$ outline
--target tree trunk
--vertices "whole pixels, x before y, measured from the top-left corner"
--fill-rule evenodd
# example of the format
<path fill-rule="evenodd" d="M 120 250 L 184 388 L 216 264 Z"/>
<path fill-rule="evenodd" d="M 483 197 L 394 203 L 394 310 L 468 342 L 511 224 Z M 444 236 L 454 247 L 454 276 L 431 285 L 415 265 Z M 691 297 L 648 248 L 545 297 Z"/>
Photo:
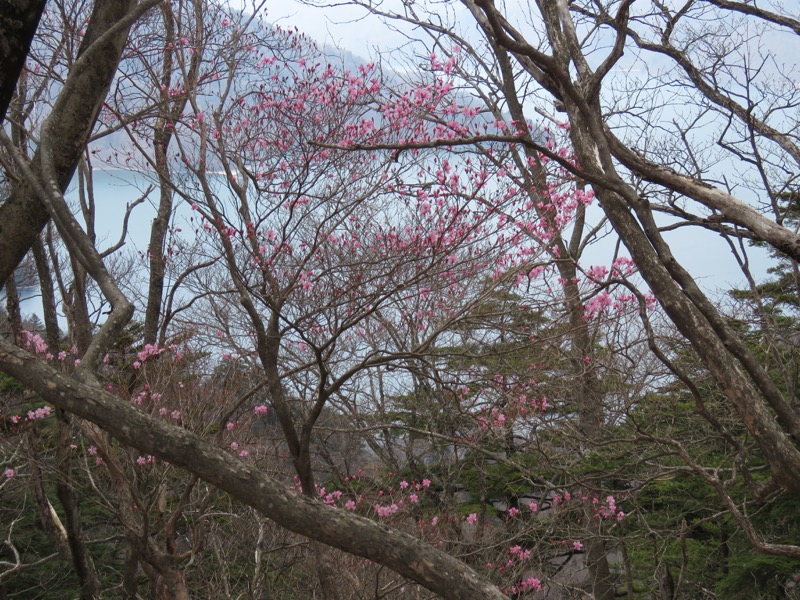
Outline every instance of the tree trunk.
<path fill-rule="evenodd" d="M 166 272 L 165 239 L 173 209 L 173 196 L 171 175 L 168 158 L 168 148 L 173 137 L 174 127 L 188 102 L 189 94 L 195 93 L 198 73 L 202 58 L 203 10 L 196 1 L 193 5 L 196 23 L 194 43 L 198 49 L 192 54 L 191 62 L 184 83 L 185 94 L 181 95 L 176 99 L 170 100 L 169 93 L 174 67 L 174 53 L 177 42 L 175 34 L 175 16 L 168 4 L 163 4 L 161 10 L 167 44 L 164 50 L 161 78 L 161 100 L 154 133 L 153 148 L 156 170 L 159 181 L 159 203 L 156 216 L 151 225 L 151 234 L 148 250 L 150 269 L 143 335 L 145 344 L 156 344 L 162 310 L 165 272 Z"/>
<path fill-rule="evenodd" d="M 675 259 L 655 226 L 648 203 L 617 173 L 611 147 L 614 137 L 606 133 L 599 97 L 599 83 L 585 63 L 569 12 L 561 9 L 561 3 L 541 3 L 540 8 L 553 55 L 544 55 L 522 40 L 510 38 L 491 2 L 465 0 L 493 38 L 514 52 L 522 66 L 562 104 L 569 117 L 571 137 L 576 157 L 584 176 L 591 181 L 606 215 L 636 264 L 641 274 L 672 321 L 689 341 L 727 399 L 735 408 L 764 455 L 776 480 L 794 494 L 800 497 L 800 450 L 789 434 L 800 441 L 800 420 L 790 409 L 769 377 L 736 335 L 729 335 L 719 313 Z M 772 414 L 773 409 L 779 416 L 778 421 Z"/>
<path fill-rule="evenodd" d="M 13 271 L 5 282 L 6 304 L 6 308 L 8 324 L 12 335 L 12 338 L 16 344 L 22 343 L 22 327 L 19 297 L 15 279 L 15 274 Z"/>
<path fill-rule="evenodd" d="M 102 51 L 95 52 L 89 61 L 69 74 L 63 90 L 59 95 L 47 120 L 52 125 L 50 130 L 54 138 L 50 143 L 59 150 L 53 158 L 59 187 L 63 192 L 71 180 L 83 152 L 100 108 L 115 74 L 128 33 L 128 28 L 123 28 L 105 41 Z M 46 208 L 27 183 L 22 180 L 13 190 L 10 196 L 0 206 L 0 281 L 5 281 L 19 263 L 49 219 Z M 87 30 L 78 53 L 79 57 L 107 31 L 125 17 L 135 4 L 135 0 L 103 0 L 95 3 Z M 32 170 L 38 173 L 41 169 L 41 157 L 38 150 L 32 161 Z"/>
<path fill-rule="evenodd" d="M 31 43 L 36 31 L 47 0 L 0 0 L 0 125 L 3 121 L 15 90 L 20 74 L 23 70 Z"/>
<path fill-rule="evenodd" d="M 69 447 L 71 442 L 71 428 L 68 414 L 61 409 L 56 409 L 58 430 L 57 465 L 56 495 L 63 508 L 67 540 L 74 570 L 80 584 L 80 600 L 93 600 L 98 597 L 99 583 L 95 566 L 85 542 L 81 522 L 80 506 L 75 495 L 72 467 L 72 452 Z"/>
<path fill-rule="evenodd" d="M 553 259 L 559 274 L 563 296 L 564 307 L 568 321 L 569 354 L 574 380 L 572 395 L 578 412 L 578 431 L 585 438 L 578 443 L 592 445 L 602 440 L 605 419 L 603 394 L 598 380 L 594 354 L 594 346 L 578 284 L 578 267 L 580 242 L 582 238 L 584 222 L 580 213 L 574 224 L 569 245 L 561 234 L 561 228 L 555 221 L 555 213 L 549 203 L 540 209 L 541 202 L 547 198 L 546 172 L 540 164 L 538 154 L 526 146 L 523 159 L 515 151 L 514 156 L 517 167 L 525 178 L 537 217 L 545 221 L 552 234 L 552 246 L 558 250 Z M 598 536 L 585 540 L 587 565 L 595 600 L 613 600 L 614 593 L 604 540 Z M 518 96 L 510 60 L 506 51 L 495 43 L 489 35 L 489 40 L 498 59 L 503 80 L 503 90 L 513 122 L 528 123 Z M 585 516 L 588 523 L 592 522 L 594 510 L 588 505 L 585 509 Z M 594 491 L 599 491 L 600 482 L 586 480 L 586 484 Z M 495 118 L 502 119 L 502 114 L 497 114 Z"/>
<path fill-rule="evenodd" d="M 123 443 L 193 473 L 205 481 L 220 488 L 289 530 L 386 566 L 447 599 L 454 600 L 500 600 L 506 597 L 491 583 L 483 579 L 463 562 L 409 535 L 349 512 L 328 506 L 317 500 L 298 493 L 268 476 L 260 469 L 208 444 L 205 440 L 185 429 L 162 422 L 145 414 L 97 386 L 86 384 L 70 378 L 4 340 L 0 340 L 0 370 L 18 379 L 45 400 L 95 424 Z"/>

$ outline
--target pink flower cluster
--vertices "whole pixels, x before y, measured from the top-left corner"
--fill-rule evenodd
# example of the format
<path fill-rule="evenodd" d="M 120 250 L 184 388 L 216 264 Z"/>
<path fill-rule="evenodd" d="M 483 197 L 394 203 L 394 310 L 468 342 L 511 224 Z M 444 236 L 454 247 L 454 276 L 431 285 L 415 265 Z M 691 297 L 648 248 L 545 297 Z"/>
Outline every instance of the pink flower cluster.
<path fill-rule="evenodd" d="M 336 506 L 341 498 L 343 494 L 340 490 L 335 490 L 329 493 L 324 487 L 320 487 L 318 491 L 319 496 L 322 501 L 327 505 L 332 506 Z"/>
<path fill-rule="evenodd" d="M 486 568 L 502 573 L 512 572 L 518 569 L 528 569 L 523 564 L 531 558 L 532 551 L 516 544 L 508 549 L 512 557 L 507 560 L 503 560 L 498 563 L 487 563 Z M 541 579 L 534 577 L 528 576 L 502 591 L 509 596 L 515 596 L 531 591 L 538 592 L 542 590 Z"/>
<path fill-rule="evenodd" d="M 372 507 L 376 515 L 384 518 L 397 514 L 406 506 L 419 503 L 422 493 L 431 486 L 431 481 L 426 478 L 417 483 L 404 480 L 400 481 L 398 485 L 399 491 L 392 488 L 378 491 L 378 497 L 388 499 L 384 502 L 375 502 Z M 326 504 L 334 505 L 340 502 L 343 494 L 338 491 L 329 493 L 321 487 L 320 496 Z M 362 500 L 362 496 L 358 496 L 357 501 L 349 500 L 345 503 L 344 508 L 353 511 Z M 355 481 L 358 476 L 346 477 L 345 481 Z"/>
<path fill-rule="evenodd" d="M 52 358 L 52 354 L 49 354 L 46 342 L 38 334 L 23 330 L 22 333 L 26 346 L 35 353 L 42 356 L 47 356 L 48 360 Z"/>
<path fill-rule="evenodd" d="M 141 368 L 142 364 L 151 358 L 156 357 L 167 351 L 167 348 L 161 348 L 156 344 L 146 344 L 142 350 L 137 353 L 137 360 L 133 362 L 133 368 L 137 369 Z M 171 345 L 170 349 L 175 349 L 175 347 Z"/>
<path fill-rule="evenodd" d="M 27 413 L 27 420 L 34 420 L 43 419 L 51 415 L 52 409 L 48 406 L 44 406 L 33 410 L 29 410 Z"/>
<path fill-rule="evenodd" d="M 44 419 L 48 417 L 52 414 L 52 409 L 48 406 L 44 406 L 33 410 L 29 410 L 25 416 L 24 420 L 29 422 Z M 13 424 L 17 424 L 23 421 L 23 416 L 18 415 L 14 415 L 8 418 Z"/>
<path fill-rule="evenodd" d="M 612 263 L 612 272 L 615 276 L 622 277 L 632 274 L 636 270 L 636 265 L 632 259 L 622 256 L 624 257 L 619 257 Z"/>
<path fill-rule="evenodd" d="M 90 456 L 94 456 L 95 458 L 96 465 L 100 466 L 104 463 L 103 458 L 98 454 L 98 450 L 96 446 L 92 445 L 87 450 L 87 452 Z"/>
<path fill-rule="evenodd" d="M 519 590 L 523 592 L 529 590 L 536 592 L 542 592 L 542 586 L 541 581 L 537 578 L 533 577 L 529 577 L 522 581 L 516 586 Z M 513 592 L 513 588 L 512 586 L 512 594 Z"/>
<path fill-rule="evenodd" d="M 532 553 L 530 549 L 523 549 L 520 545 L 516 545 L 509 548 L 509 552 L 514 556 L 520 561 L 528 560 L 531 556 Z"/>
<path fill-rule="evenodd" d="M 604 279 L 608 275 L 609 271 L 607 267 L 600 265 L 590 267 L 586 271 L 591 278 L 599 281 Z"/>
<path fill-rule="evenodd" d="M 23 330 L 22 332 L 25 346 L 34 353 L 49 361 L 57 358 L 48 350 L 46 341 L 38 334 Z M 73 345 L 69 351 L 62 351 L 58 352 L 57 357 L 59 360 L 64 361 L 68 355 L 77 355 L 77 348 Z M 80 365 L 80 359 L 74 359 L 74 366 Z"/>
<path fill-rule="evenodd" d="M 399 508 L 398 504 L 394 503 L 393 504 L 384 506 L 377 504 L 374 505 L 374 509 L 377 515 L 381 517 L 387 517 L 392 515 L 398 512 Z"/>
<path fill-rule="evenodd" d="M 584 309 L 584 319 L 590 319 L 605 311 L 613 305 L 613 300 L 609 293 L 605 291 L 601 291 L 586 302 Z"/>
<path fill-rule="evenodd" d="M 615 498 L 610 495 L 606 497 L 605 504 L 601 503 L 597 497 L 593 498 L 593 504 L 595 505 L 596 511 L 595 517 L 605 519 L 615 519 L 620 522 L 625 517 L 625 513 L 617 507 Z"/>

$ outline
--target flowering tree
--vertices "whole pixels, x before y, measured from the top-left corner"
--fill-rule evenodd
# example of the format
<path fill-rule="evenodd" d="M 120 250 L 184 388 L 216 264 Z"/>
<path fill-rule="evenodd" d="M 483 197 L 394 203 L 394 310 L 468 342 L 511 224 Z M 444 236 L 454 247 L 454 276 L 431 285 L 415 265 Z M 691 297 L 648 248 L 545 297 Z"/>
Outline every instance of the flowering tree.
<path fill-rule="evenodd" d="M 735 330 L 675 259 L 667 240 L 670 231 L 693 225 L 720 233 L 752 287 L 751 299 L 764 293 L 754 283 L 743 239 L 770 246 L 792 258 L 796 241 L 788 224 L 793 209 L 780 198 L 791 195 L 793 177 L 784 165 L 794 163 L 793 119 L 789 115 L 796 107 L 796 88 L 788 75 L 796 66 L 774 67 L 784 59 L 757 34 L 747 37 L 741 24 L 757 24 L 790 41 L 797 24 L 790 15 L 751 9 L 739 3 L 708 2 L 674 11 L 659 5 L 635 13 L 627 3 L 607 7 L 571 4 L 569 14 L 556 5 L 538 6 L 541 24 L 506 12 L 491 3 L 463 3 L 484 35 L 477 40 L 454 14 L 420 4 L 405 5 L 394 14 L 383 4 L 360 3 L 375 13 L 411 24 L 429 33 L 431 42 L 420 54 L 430 57 L 432 68 L 459 74 L 459 83 L 477 81 L 475 96 L 504 98 L 501 109 L 517 117 L 514 126 L 499 133 L 452 126 L 453 121 L 439 119 L 438 131 L 419 130 L 412 140 L 400 137 L 389 143 L 351 143 L 352 149 L 458 147 L 508 143 L 558 163 L 593 187 L 610 222 L 654 294 L 638 292 L 626 281 L 631 300 L 644 306 L 658 300 L 710 370 L 701 375 L 688 373 L 676 358 L 674 341 L 659 342 L 646 311 L 641 311 L 644 337 L 655 356 L 686 388 L 694 400 L 697 412 L 710 422 L 721 439 L 735 442 L 740 458 L 748 453 L 725 407 L 707 405 L 707 392 L 695 382 L 710 373 L 734 408 L 770 464 L 775 481 L 760 487 L 747 472 L 739 482 L 748 485 L 747 497 L 761 500 L 766 489 L 794 490 L 797 431 L 793 378 L 783 350 L 770 343 L 777 331 L 754 348 L 747 335 Z M 744 503 L 723 490 L 738 479 L 715 478 L 675 440 L 658 437 L 660 443 L 679 454 L 720 497 L 751 543 L 762 552 L 795 557 L 798 550 L 790 543 L 770 543 L 745 516 Z M 537 103 L 536 112 L 553 121 L 547 107 L 554 103 L 557 112 L 565 113 L 574 155 L 560 151 L 536 135 L 522 108 Z M 699 128 L 715 131 L 715 138 L 740 175 L 735 182 L 718 168 L 725 160 L 704 151 L 702 137 L 692 133 Z M 659 72 L 648 79 L 618 75 L 623 68 L 634 71 L 654 60 L 674 65 L 678 80 Z M 613 299 L 601 291 L 586 305 L 593 311 L 612 307 Z M 477 54 L 477 65 L 458 71 L 459 57 L 465 47 Z M 770 346 L 768 353 L 785 367 L 767 369 L 759 357 Z M 697 24 L 713 14 L 718 28 L 698 33 Z M 485 65 L 497 65 L 498 76 L 480 78 Z M 770 323 L 769 304 L 763 296 L 758 310 Z M 747 401 L 751 384 L 759 390 L 760 402 Z M 659 90 L 646 98 L 632 83 Z M 609 273 L 587 268 L 590 277 L 602 280 Z M 752 192 L 759 196 L 752 206 L 740 200 Z M 659 104 L 666 90 L 674 91 L 673 100 Z M 728 54 L 722 68 L 713 58 Z M 605 47 L 605 60 L 591 61 Z M 701 214 L 693 214 L 692 202 L 696 202 Z M 677 119 L 665 108 L 675 107 Z M 760 469 L 759 458 L 750 467 Z"/>
<path fill-rule="evenodd" d="M 369 66 L 356 76 L 308 63 L 307 52 L 294 34 L 280 34 L 291 59 L 276 61 L 247 29 L 250 24 L 235 15 L 221 19 L 216 39 L 205 28 L 177 38 L 185 14 L 199 22 L 200 3 L 186 13 L 161 10 L 168 39 L 153 36 L 150 22 L 139 25 L 115 89 L 125 92 L 129 81 L 141 86 L 135 61 L 147 55 L 147 43 L 155 43 L 165 60 L 155 105 L 139 105 L 136 117 L 129 117 L 130 107 L 110 102 L 103 125 L 130 129 L 137 143 L 147 145 L 148 118 L 156 122 L 154 160 L 161 187 L 160 211 L 170 214 L 170 185 L 191 204 L 197 236 L 212 255 L 219 253 L 225 266 L 220 285 L 209 297 L 209 310 L 226 307 L 216 331 L 194 331 L 197 342 L 208 333 L 229 345 L 221 360 L 254 361 L 266 377 L 270 409 L 276 413 L 303 494 L 317 497 L 310 452 L 313 428 L 330 396 L 354 385 L 360 373 L 408 357 L 424 356 L 435 339 L 506 278 L 506 266 L 517 266 L 519 247 L 496 242 L 493 213 L 473 201 L 474 191 L 460 185 L 451 165 L 444 159 L 434 170 L 406 175 L 377 162 L 365 169 L 347 154 L 311 145 L 329 132 L 342 142 L 369 126 L 358 98 L 376 89 Z M 5 149 L 26 186 L 30 184 L 56 226 L 71 260 L 73 284 L 60 286 L 70 309 L 71 350 L 60 350 L 58 331 L 48 330 L 50 342 L 32 334 L 24 345 L 44 363 L 6 343 L 8 372 L 26 381 L 51 382 L 35 390 L 61 408 L 89 420 L 76 422 L 87 442 L 85 449 L 115 500 L 114 513 L 124 525 L 134 569 L 141 564 L 158 594 L 183 598 L 187 594 L 174 532 L 198 480 L 189 480 L 173 508 L 165 486 L 149 482 L 164 480 L 174 467 L 154 464 L 154 456 L 185 467 L 261 509 L 298 532 L 384 562 L 451 597 L 499 596 L 496 589 L 442 551 L 429 550 L 448 564 L 430 563 L 416 538 L 388 530 L 343 511 L 289 499 L 293 493 L 262 474 L 236 439 L 236 415 L 248 396 L 230 411 L 221 441 L 228 450 L 203 447 L 191 415 L 214 416 L 200 405 L 183 406 L 197 391 L 188 388 L 177 347 L 153 344 L 161 302 L 164 253 L 157 235 L 149 254 L 150 274 L 143 346 L 136 352 L 127 347 L 131 330 L 126 329 L 133 307 L 97 249 L 91 202 L 83 205 L 84 226 L 69 211 L 52 170 L 53 149 L 61 140 L 46 124 L 39 136 L 43 171 L 6 137 Z M 228 80 L 199 70 L 201 51 L 225 37 L 244 58 L 230 56 Z M 111 311 L 93 332 L 86 301 L 88 277 Z M 83 387 L 111 411 L 102 418 L 99 404 L 87 412 L 73 412 L 86 401 L 68 405 L 64 388 Z M 180 185 L 168 168 L 166 150 L 173 138 L 183 143 L 178 162 L 187 170 Z M 164 427 L 195 444 L 193 451 L 168 449 L 156 432 Z M 218 463 L 211 470 L 232 478 L 227 484 L 198 472 L 199 452 Z M 198 84 L 205 75 L 217 83 L 216 103 L 202 104 Z M 309 103 L 333 97 L 328 112 L 306 120 L 302 111 Z M 266 88 L 256 88 L 233 66 L 254 69 L 271 83 Z M 244 469 L 261 474 L 236 493 L 231 486 Z M 98 425 L 128 446 L 134 441 L 139 453 L 115 446 Z M 246 311 L 237 315 L 231 310 L 229 285 Z M 331 511 L 334 521 L 312 517 L 308 507 Z M 97 582 L 90 572 L 84 594 L 94 596 Z M 233 192 L 233 203 L 220 195 L 220 184 Z M 464 581 L 456 586 L 441 573 L 451 573 Z M 81 449 L 63 439 L 59 451 Z M 135 106 L 135 96 L 126 93 L 118 98 Z M 35 421 L 50 414 L 36 409 L 30 418 Z M 126 578 L 124 590 L 135 595 L 135 585 Z M 183 78 L 173 85 L 172 63 Z M 387 339 L 379 333 L 388 326 L 395 334 Z M 282 69 L 297 70 L 295 78 L 284 77 Z M 51 251 L 57 278 L 64 277 Z M 194 263 L 186 274 L 201 277 Z M 358 534 L 358 522 L 372 535 Z M 175 57 L 177 43 L 187 49 Z M 210 171 L 222 167 L 224 178 Z M 149 475 L 129 475 L 146 468 Z M 396 549 L 410 543 L 405 555 Z M 255 416 L 267 410 L 257 404 Z"/>
<path fill-rule="evenodd" d="M 722 439 L 737 446 L 739 468 L 729 479 L 687 453 L 684 440 L 655 435 L 669 452 L 676 452 L 721 499 L 730 515 L 760 552 L 782 556 L 798 556 L 789 538 L 774 542 L 767 527 L 763 536 L 745 514 L 747 502 L 762 502 L 767 488 L 797 496 L 797 414 L 792 375 L 784 369 L 768 367 L 759 357 L 767 343 L 753 345 L 713 304 L 677 259 L 668 232 L 687 227 L 704 228 L 720 235 L 751 285 L 753 298 L 763 294 L 755 284 L 745 240 L 769 246 L 795 261 L 797 239 L 790 223 L 791 207 L 780 199 L 792 195 L 794 177 L 785 165 L 796 163 L 794 118 L 797 92 L 790 74 L 797 68 L 766 42 L 772 39 L 794 40 L 798 24 L 791 14 L 758 9 L 736 2 L 689 3 L 680 8 L 629 3 L 534 3 L 531 14 L 518 15 L 492 2 L 462 2 L 481 34 L 477 39 L 459 19 L 419 3 L 392 12 L 383 5 L 360 3 L 373 12 L 425 29 L 441 62 L 453 69 L 452 47 L 476 47 L 483 64 L 496 64 L 501 76 L 481 87 L 505 98 L 504 109 L 517 117 L 515 129 L 499 134 L 489 132 L 415 140 L 416 147 L 507 142 L 557 162 L 592 187 L 606 217 L 657 300 L 708 370 L 701 373 L 683 367 L 673 341 L 660 342 L 644 310 L 641 314 L 649 348 L 690 393 L 697 411 Z M 522 107 L 530 107 L 549 120 L 551 106 L 564 117 L 574 155 L 566 156 L 534 136 Z M 767 460 L 773 479 L 762 487 L 755 482 L 749 468 L 760 469 L 760 459 L 744 467 L 750 451 Z M 709 405 L 709 390 L 697 382 L 708 375 L 729 406 Z M 760 449 L 749 449 L 737 426 L 742 424 Z M 747 487 L 746 499 L 725 490 L 737 482 Z M 610 298 L 600 293 L 590 307 L 608 307 Z M 712 152 L 703 144 L 713 137 L 719 153 Z M 729 407 L 738 413 L 737 425 L 731 425 Z M 770 323 L 764 296 L 759 309 Z M 776 347 L 767 353 L 782 362 Z M 468 81 L 474 70 L 469 68 L 462 77 Z M 726 452 L 720 464 L 732 459 Z M 647 296 L 631 290 L 642 301 Z"/>
<path fill-rule="evenodd" d="M 650 204 L 635 187 L 625 182 L 615 166 L 620 163 L 653 183 L 716 211 L 763 240 L 792 255 L 793 233 L 744 203 L 726 191 L 703 184 L 705 168 L 697 174 L 683 174 L 672 165 L 656 164 L 647 149 L 621 144 L 611 128 L 603 125 L 603 102 L 600 92 L 602 81 L 619 61 L 629 39 L 644 50 L 663 50 L 669 56 L 669 40 L 677 23 L 689 27 L 694 14 L 662 12 L 655 30 L 662 32 L 662 42 L 651 48 L 634 26 L 645 18 L 631 12 L 625 3 L 607 20 L 592 11 L 577 11 L 575 17 L 558 12 L 555 6 L 543 7 L 541 15 L 550 47 L 548 55 L 503 28 L 502 17 L 488 3 L 468 6 L 490 40 L 514 54 L 525 48 L 526 58 L 520 65 L 565 107 L 571 126 L 570 133 L 580 165 L 580 174 L 592 182 L 603 203 L 604 210 L 664 309 L 697 350 L 726 396 L 739 411 L 770 465 L 777 482 L 796 493 L 798 488 L 795 478 L 798 449 L 793 439 L 797 437 L 797 416 L 778 389 L 682 267 L 675 262 L 655 222 Z M 687 54 L 674 51 L 677 64 L 693 73 L 698 101 L 703 111 L 710 106 L 740 123 L 765 143 L 779 145 L 784 138 L 760 119 L 745 120 L 739 106 L 719 89 L 707 88 L 701 66 L 693 72 Z M 602 27 L 614 25 L 615 42 L 596 71 L 590 68 L 580 49 L 577 29 L 587 17 Z M 565 66 L 574 62 L 577 77 L 567 76 Z M 760 400 L 754 403 L 752 385 L 757 387 Z M 690 45 L 700 44 L 699 38 L 687 38 Z M 743 85 L 756 85 L 750 74 Z M 752 18 L 764 19 L 770 16 L 757 12 Z M 726 6 L 723 10 L 738 11 L 739 6 Z M 634 208 L 635 219 L 627 207 Z M 760 155 L 757 144 L 753 151 Z"/>

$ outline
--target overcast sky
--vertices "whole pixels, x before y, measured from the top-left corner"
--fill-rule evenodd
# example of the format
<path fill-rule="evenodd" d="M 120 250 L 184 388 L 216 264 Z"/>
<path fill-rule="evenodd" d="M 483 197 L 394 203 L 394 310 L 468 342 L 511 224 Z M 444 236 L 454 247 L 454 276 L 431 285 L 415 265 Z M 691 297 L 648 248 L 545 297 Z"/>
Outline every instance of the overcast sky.
<path fill-rule="evenodd" d="M 280 2 L 267 3 L 267 17 L 269 21 L 285 26 L 295 26 L 320 44 L 343 48 L 361 57 L 369 58 L 375 48 L 386 49 L 400 45 L 403 40 L 402 36 L 389 30 L 375 17 L 367 13 L 364 9 L 350 5 L 344 5 L 328 7 L 311 7 L 295 0 L 284 0 Z"/>

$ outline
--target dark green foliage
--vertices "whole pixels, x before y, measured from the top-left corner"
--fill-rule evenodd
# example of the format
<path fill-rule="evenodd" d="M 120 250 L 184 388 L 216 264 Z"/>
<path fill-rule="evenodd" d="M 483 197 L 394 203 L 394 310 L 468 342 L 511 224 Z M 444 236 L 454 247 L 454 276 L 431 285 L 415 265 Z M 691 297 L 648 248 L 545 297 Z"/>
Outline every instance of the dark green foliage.
<path fill-rule="evenodd" d="M 25 388 L 20 382 L 13 378 L 0 372 L 0 394 L 14 394 L 22 392 Z"/>
<path fill-rule="evenodd" d="M 800 590 L 797 579 L 800 574 L 800 560 L 791 561 L 781 557 L 759 554 L 743 549 L 740 553 L 730 559 L 728 566 L 728 572 L 715 587 L 720 598 L 735 600 L 745 600 L 768 599 L 772 600 L 800 598 Z"/>

